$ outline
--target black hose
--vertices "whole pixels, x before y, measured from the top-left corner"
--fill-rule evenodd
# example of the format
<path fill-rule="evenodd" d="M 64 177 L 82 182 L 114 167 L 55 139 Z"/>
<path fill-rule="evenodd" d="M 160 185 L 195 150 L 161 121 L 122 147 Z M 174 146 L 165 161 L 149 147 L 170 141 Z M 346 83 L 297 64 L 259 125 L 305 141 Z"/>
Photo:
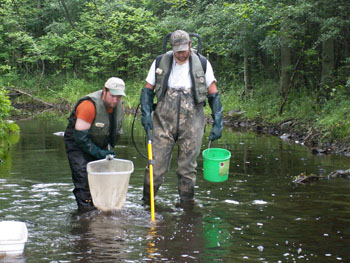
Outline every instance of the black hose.
<path fill-rule="evenodd" d="M 136 109 L 134 116 L 133 122 L 132 123 L 131 132 L 131 136 L 132 142 L 134 146 L 137 151 L 143 158 L 148 159 L 148 157 L 141 152 L 136 145 L 134 138 L 134 132 L 133 134 L 134 128 L 134 126 L 138 110 L 141 104 L 139 104 Z"/>
<path fill-rule="evenodd" d="M 167 46 L 166 48 L 167 44 L 168 37 L 169 39 L 172 33 L 169 33 L 164 37 L 163 42 L 163 54 L 166 53 L 167 49 Z"/>

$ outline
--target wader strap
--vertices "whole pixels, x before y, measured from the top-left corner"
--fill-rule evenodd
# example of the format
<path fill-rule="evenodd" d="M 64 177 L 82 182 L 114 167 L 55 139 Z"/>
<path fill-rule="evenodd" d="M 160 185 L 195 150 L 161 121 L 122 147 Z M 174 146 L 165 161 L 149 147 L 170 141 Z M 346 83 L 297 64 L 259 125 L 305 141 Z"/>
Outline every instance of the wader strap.
<path fill-rule="evenodd" d="M 197 101 L 197 99 L 195 89 L 195 82 L 193 74 L 192 63 L 192 58 L 190 55 L 189 60 L 190 76 L 191 77 L 192 87 L 191 86 L 192 90 L 192 93 L 194 97 L 195 101 Z"/>
<path fill-rule="evenodd" d="M 169 61 L 169 67 L 168 67 L 169 69 L 166 75 L 165 76 L 163 86 L 162 92 L 160 96 L 159 101 L 164 97 L 166 92 L 168 88 L 168 82 L 170 75 L 173 63 L 173 57 L 172 55 Z"/>

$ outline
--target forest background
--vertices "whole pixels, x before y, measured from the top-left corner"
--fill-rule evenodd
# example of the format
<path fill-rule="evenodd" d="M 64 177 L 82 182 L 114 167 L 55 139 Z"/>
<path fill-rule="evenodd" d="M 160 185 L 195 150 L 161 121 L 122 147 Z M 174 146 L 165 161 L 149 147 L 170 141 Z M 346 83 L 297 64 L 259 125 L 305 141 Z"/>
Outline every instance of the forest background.
<path fill-rule="evenodd" d="M 162 53 L 163 39 L 167 33 L 180 29 L 199 34 L 202 40 L 202 52 L 212 63 L 224 106 L 226 119 L 235 119 L 268 124 L 288 123 L 306 134 L 318 133 L 318 143 L 350 142 L 350 10 L 348 0 L 185 0 L 44 0 L 0 0 L 0 137 L 5 138 L 9 132 L 17 129 L 15 124 L 7 120 L 14 111 L 8 93 L 16 89 L 52 104 L 74 104 L 78 98 L 102 87 L 105 80 L 111 76 L 117 76 L 126 80 L 128 97 L 125 101 L 126 108 L 136 108 L 148 69 L 157 55 Z M 199 43 L 194 39 L 194 47 Z"/>

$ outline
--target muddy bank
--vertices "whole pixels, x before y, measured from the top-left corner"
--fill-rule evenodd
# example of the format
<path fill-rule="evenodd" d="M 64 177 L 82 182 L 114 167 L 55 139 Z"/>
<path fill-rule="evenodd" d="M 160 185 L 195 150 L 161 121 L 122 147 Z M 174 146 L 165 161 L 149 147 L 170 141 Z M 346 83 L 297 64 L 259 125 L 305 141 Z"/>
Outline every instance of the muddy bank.
<path fill-rule="evenodd" d="M 225 126 L 234 127 L 271 135 L 278 136 L 284 141 L 304 145 L 309 148 L 312 153 L 317 154 L 341 154 L 350 157 L 350 144 L 338 141 L 327 142 L 327 138 L 325 138 L 322 132 L 312 127 L 312 123 L 303 123 L 295 119 L 291 119 L 275 124 L 273 124 L 261 121 L 253 121 L 238 117 L 233 118 L 227 115 L 224 119 Z"/>

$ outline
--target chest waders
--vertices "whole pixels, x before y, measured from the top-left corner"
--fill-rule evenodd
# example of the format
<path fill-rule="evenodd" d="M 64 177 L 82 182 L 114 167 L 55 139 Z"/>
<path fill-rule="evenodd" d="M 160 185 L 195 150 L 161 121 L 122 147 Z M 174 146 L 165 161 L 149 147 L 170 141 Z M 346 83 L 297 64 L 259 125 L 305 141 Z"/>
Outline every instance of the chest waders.
<path fill-rule="evenodd" d="M 177 168 L 176 173 L 178 177 L 178 190 L 181 201 L 188 201 L 193 199 L 194 195 L 194 188 L 196 181 L 196 176 L 197 158 L 200 152 L 205 122 L 203 107 L 207 92 L 207 88 L 205 84 L 205 75 L 200 61 L 196 55 L 192 53 L 189 63 L 192 85 L 192 89 L 180 89 L 168 87 L 167 83 L 168 79 L 167 74 L 170 74 L 172 64 L 168 61 L 172 59 L 172 52 L 167 52 L 160 62 L 159 66 L 164 74 L 158 75 L 155 90 L 158 100 L 157 106 L 154 113 L 153 120 L 154 127 L 152 136 L 153 158 L 153 176 L 154 194 L 156 194 L 164 179 L 165 173 L 169 171 L 172 154 L 175 144 L 178 143 Z M 149 172 L 146 168 L 145 175 L 143 201 L 149 202 Z"/>
<path fill-rule="evenodd" d="M 94 156 L 84 151 L 79 147 L 74 138 L 74 129 L 76 121 L 75 116 L 76 109 L 83 100 L 90 100 L 94 103 L 96 110 L 96 116 L 92 124 L 88 135 L 91 139 L 92 143 L 101 149 L 107 149 L 107 144 L 115 145 L 121 133 L 121 129 L 123 114 L 122 103 L 118 103 L 117 107 L 114 110 L 111 119 L 107 113 L 101 98 L 102 91 L 98 91 L 90 94 L 79 100 L 69 118 L 68 117 L 69 122 L 65 132 L 64 141 L 65 141 L 66 151 L 72 173 L 72 178 L 74 185 L 73 193 L 74 193 L 79 210 L 89 210 L 94 209 L 88 183 L 86 167 L 88 162 L 97 160 L 96 156 Z"/>

